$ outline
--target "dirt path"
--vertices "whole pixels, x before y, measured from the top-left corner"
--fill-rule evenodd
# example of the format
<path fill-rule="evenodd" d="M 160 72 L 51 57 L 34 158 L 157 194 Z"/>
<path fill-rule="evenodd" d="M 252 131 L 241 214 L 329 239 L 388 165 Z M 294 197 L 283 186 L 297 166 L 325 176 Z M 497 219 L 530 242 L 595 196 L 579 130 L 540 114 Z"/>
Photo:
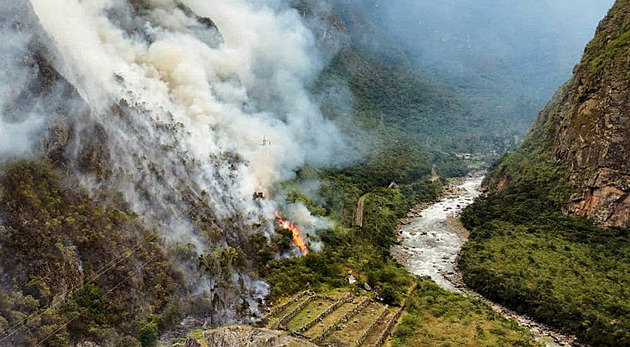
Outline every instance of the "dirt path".
<path fill-rule="evenodd" d="M 355 225 L 362 227 L 363 225 L 363 213 L 365 201 L 369 193 L 367 193 L 360 197 L 358 201 L 357 206 L 355 213 Z"/>
<path fill-rule="evenodd" d="M 530 330 L 537 339 L 548 346 L 578 346 L 575 337 L 563 335 L 544 325 L 490 301 L 486 299 L 466 286 L 463 281 L 456 265 L 460 249 L 463 244 L 468 238 L 468 231 L 462 227 L 458 220 L 458 216 L 462 209 L 472 203 L 475 197 L 480 196 L 479 187 L 483 177 L 479 176 L 471 176 L 454 182 L 447 188 L 443 197 L 438 202 L 413 209 L 407 217 L 402 220 L 399 229 L 399 237 L 400 245 L 392 248 L 393 257 L 407 267 L 410 272 L 422 276 L 429 276 L 439 285 L 447 289 L 480 298 L 489 303 L 492 308 L 506 317 L 516 320 L 522 326 Z"/>

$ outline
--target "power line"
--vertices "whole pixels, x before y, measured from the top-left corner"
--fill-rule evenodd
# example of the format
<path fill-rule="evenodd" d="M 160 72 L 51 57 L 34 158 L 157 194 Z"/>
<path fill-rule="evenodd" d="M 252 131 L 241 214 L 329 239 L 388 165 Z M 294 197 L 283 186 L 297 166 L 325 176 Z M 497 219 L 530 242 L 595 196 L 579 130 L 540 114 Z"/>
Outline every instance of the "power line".
<path fill-rule="evenodd" d="M 124 282 L 133 276 L 141 271 L 147 265 L 154 260 L 157 259 L 158 255 L 155 255 L 148 260 L 148 261 L 144 263 L 137 269 L 128 276 L 119 282 L 106 293 L 102 297 L 107 297 L 118 287 Z M 80 317 L 88 308 L 84 308 L 79 314 L 69 320 L 61 326 L 41 340 L 37 342 L 37 346 L 41 345 L 60 331 L 66 327 L 72 322 Z"/>
<path fill-rule="evenodd" d="M 132 251 L 126 255 L 122 255 L 118 258 L 114 259 L 98 270 L 87 279 L 84 280 L 84 283 L 93 282 L 122 262 L 124 260 L 128 259 L 138 251 L 140 250 L 143 243 L 149 243 L 160 237 L 157 233 L 149 239 L 138 243 Z M 33 313 L 25 318 L 22 323 L 17 323 L 10 327 L 2 334 L 0 334 L 0 344 L 19 331 L 28 324 L 28 321 L 34 318 L 41 318 L 45 314 L 47 309 L 41 309 L 41 312 L 38 311 Z M 64 296 L 70 294 L 72 290 L 68 290 L 61 293 Z"/>

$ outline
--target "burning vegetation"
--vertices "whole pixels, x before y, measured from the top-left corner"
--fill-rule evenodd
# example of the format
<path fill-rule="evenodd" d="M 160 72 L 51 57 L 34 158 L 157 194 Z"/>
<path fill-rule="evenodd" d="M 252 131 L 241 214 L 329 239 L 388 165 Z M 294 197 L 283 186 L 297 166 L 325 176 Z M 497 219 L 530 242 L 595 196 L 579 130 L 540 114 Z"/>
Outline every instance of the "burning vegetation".
<path fill-rule="evenodd" d="M 292 238 L 294 245 L 299 248 L 303 256 L 308 255 L 309 251 L 304 239 L 300 233 L 300 229 L 292 222 L 284 219 L 278 210 L 275 211 L 276 219 L 280 225 L 284 228 L 292 232 Z"/>

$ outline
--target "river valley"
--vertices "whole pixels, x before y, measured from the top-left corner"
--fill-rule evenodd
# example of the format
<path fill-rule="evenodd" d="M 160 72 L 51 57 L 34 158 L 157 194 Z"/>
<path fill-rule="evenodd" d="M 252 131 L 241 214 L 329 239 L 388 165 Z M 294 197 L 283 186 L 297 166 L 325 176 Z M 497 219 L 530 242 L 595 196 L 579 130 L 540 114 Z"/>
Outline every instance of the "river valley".
<path fill-rule="evenodd" d="M 406 217 L 401 220 L 399 227 L 398 245 L 392 248 L 392 256 L 402 264 L 412 273 L 419 276 L 428 276 L 444 288 L 467 295 L 481 298 L 506 317 L 515 320 L 522 326 L 530 330 L 537 340 L 547 346 L 579 346 L 576 342 L 576 338 L 559 333 L 546 326 L 486 299 L 466 286 L 456 266 L 458 254 L 462 246 L 468 239 L 468 231 L 463 228 L 458 220 L 459 215 L 464 208 L 473 203 L 475 198 L 481 195 L 480 187 L 484 176 L 480 174 L 472 174 L 466 177 L 454 180 L 447 187 L 441 199 L 433 203 L 420 205 L 411 210 Z"/>
<path fill-rule="evenodd" d="M 421 206 L 411 211 L 407 217 L 401 223 L 399 230 L 400 245 L 393 249 L 394 257 L 406 266 L 409 271 L 419 276 L 428 276 L 441 286 L 451 290 L 458 290 L 448 277 L 455 273 L 454 264 L 460 249 L 467 237 L 466 232 L 449 226 L 446 222 L 458 215 L 463 208 L 471 204 L 480 193 L 479 188 L 484 177 L 478 175 L 474 175 L 450 184 L 441 200 L 427 207 Z"/>

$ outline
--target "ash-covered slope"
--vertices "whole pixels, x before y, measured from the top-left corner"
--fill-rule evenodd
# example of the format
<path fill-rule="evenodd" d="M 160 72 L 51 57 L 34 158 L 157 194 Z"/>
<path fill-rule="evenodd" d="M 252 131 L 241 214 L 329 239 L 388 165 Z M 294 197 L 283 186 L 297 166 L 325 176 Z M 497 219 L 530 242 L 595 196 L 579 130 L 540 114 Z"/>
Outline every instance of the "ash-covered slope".
<path fill-rule="evenodd" d="M 554 98 L 540 114 L 528 138 L 520 150 L 525 153 L 548 155 L 570 171 L 570 181 L 575 184 L 576 193 L 570 197 L 569 212 L 579 216 L 588 216 L 601 225 L 615 227 L 630 227 L 630 59 L 630 1 L 619 0 L 598 27 L 595 37 L 589 44 L 579 65 L 575 68 L 573 78 L 560 89 Z M 492 185 L 501 187 L 519 178 L 517 172 L 504 164 L 494 174 Z"/>

